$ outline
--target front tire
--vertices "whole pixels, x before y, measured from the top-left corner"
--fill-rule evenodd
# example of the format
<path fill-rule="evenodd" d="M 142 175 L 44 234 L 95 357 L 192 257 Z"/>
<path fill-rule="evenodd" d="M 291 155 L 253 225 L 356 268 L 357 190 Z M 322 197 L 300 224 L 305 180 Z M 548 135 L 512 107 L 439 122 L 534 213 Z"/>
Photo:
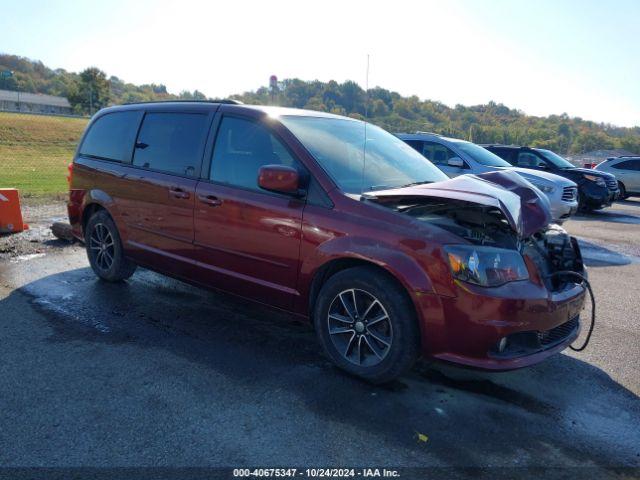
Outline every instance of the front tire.
<path fill-rule="evenodd" d="M 100 278 L 109 282 L 119 282 L 131 277 L 136 269 L 136 265 L 125 257 L 119 233 L 114 221 L 105 210 L 101 210 L 90 217 L 85 230 L 85 242 L 88 259 L 95 274 Z"/>
<path fill-rule="evenodd" d="M 406 292 L 392 278 L 376 269 L 364 266 L 347 269 L 334 275 L 323 285 L 318 296 L 314 312 L 314 322 L 318 337 L 328 357 L 340 368 L 373 383 L 384 383 L 395 379 L 405 373 L 412 367 L 419 355 L 420 345 L 420 336 L 414 307 Z"/>

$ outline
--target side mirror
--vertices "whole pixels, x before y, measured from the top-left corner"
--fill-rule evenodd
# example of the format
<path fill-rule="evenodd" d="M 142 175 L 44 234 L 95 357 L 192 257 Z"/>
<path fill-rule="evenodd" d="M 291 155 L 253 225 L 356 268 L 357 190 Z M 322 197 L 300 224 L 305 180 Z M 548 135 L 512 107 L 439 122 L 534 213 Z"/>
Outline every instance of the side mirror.
<path fill-rule="evenodd" d="M 447 165 L 449 166 L 459 168 L 463 168 L 464 164 L 463 160 L 458 157 L 453 157 L 449 159 L 448 158 Z"/>
<path fill-rule="evenodd" d="M 263 189 L 270 191 L 296 196 L 300 196 L 304 193 L 300 191 L 300 177 L 298 171 L 294 168 L 282 165 L 266 165 L 259 168 L 258 176 L 258 186 Z"/>

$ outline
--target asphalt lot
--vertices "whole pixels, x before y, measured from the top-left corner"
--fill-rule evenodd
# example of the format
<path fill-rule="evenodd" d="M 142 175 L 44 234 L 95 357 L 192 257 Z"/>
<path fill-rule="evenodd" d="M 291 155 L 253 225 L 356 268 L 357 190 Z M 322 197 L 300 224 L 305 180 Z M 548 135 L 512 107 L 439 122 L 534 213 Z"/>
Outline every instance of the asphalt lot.
<path fill-rule="evenodd" d="M 128 284 L 102 284 L 91 273 L 82 248 L 45 238 L 40 249 L 0 260 L 0 467 L 289 466 L 580 467 L 579 476 L 634 478 L 640 474 L 640 304 L 640 198 L 591 215 L 571 220 L 564 226 L 581 240 L 598 304 L 598 321 L 590 347 L 583 353 L 565 352 L 529 369 L 505 373 L 486 373 L 424 363 L 392 386 L 376 387 L 345 375 L 324 359 L 310 327 L 291 317 L 221 294 L 200 290 L 140 269 Z"/>

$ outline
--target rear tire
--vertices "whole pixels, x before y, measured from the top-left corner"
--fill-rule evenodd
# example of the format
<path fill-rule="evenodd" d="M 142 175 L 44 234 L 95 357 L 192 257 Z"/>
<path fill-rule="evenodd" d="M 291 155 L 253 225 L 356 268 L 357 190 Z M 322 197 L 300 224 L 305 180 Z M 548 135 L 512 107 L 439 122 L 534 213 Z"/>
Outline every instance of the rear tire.
<path fill-rule="evenodd" d="M 109 282 L 119 282 L 131 277 L 137 268 L 136 264 L 125 257 L 119 233 L 114 221 L 105 210 L 101 210 L 90 217 L 85 229 L 85 242 L 88 259 L 95 274 L 100 278 Z"/>
<path fill-rule="evenodd" d="M 363 266 L 351 268 L 335 274 L 323 285 L 318 295 L 314 312 L 314 321 L 317 334 L 327 356 L 340 368 L 373 383 L 384 383 L 395 379 L 408 371 L 418 358 L 420 350 L 420 335 L 414 306 L 407 294 L 400 285 L 389 276 L 372 267 Z"/>
<path fill-rule="evenodd" d="M 618 182 L 619 190 L 620 191 L 619 196 L 620 199 L 625 200 L 629 198 L 629 196 L 626 191 L 626 189 L 623 183 L 622 182 Z"/>

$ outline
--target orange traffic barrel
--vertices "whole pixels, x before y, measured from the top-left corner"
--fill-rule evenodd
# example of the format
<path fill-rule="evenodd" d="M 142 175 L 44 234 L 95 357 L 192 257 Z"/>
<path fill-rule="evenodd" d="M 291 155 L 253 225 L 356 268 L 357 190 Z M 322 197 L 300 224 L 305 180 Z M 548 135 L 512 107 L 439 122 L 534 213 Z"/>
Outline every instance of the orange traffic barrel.
<path fill-rule="evenodd" d="M 29 227 L 23 222 L 18 191 L 17 189 L 5 188 L 0 188 L 0 233 L 12 233 L 21 232 Z"/>

